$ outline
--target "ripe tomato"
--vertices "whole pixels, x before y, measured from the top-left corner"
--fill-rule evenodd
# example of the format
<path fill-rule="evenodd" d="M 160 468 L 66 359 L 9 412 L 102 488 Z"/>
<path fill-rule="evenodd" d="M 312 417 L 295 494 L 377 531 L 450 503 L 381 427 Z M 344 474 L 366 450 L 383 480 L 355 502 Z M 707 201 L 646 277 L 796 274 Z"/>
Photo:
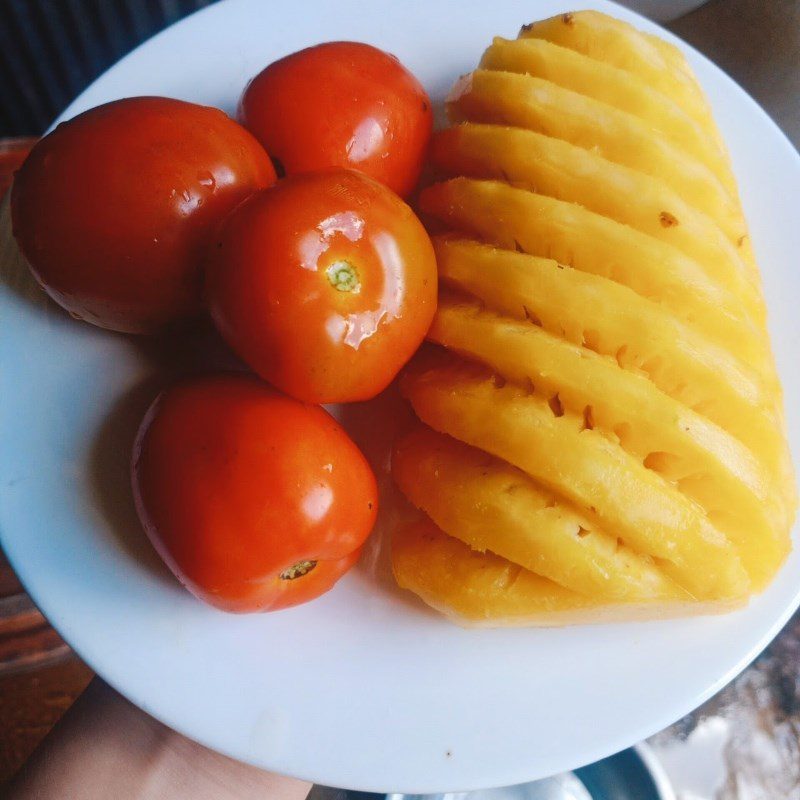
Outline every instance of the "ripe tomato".
<path fill-rule="evenodd" d="M 247 85 L 239 104 L 239 119 L 258 139 L 289 175 L 335 166 L 359 169 L 405 197 L 412 191 L 419 177 L 432 127 L 431 102 L 422 85 L 395 57 L 369 45 L 352 42 L 330 42 L 305 49 L 281 59 L 268 66 Z"/>
<path fill-rule="evenodd" d="M 52 298 L 75 316 L 106 328 L 126 332 L 150 332 L 174 319 L 197 311 L 201 294 L 200 263 L 213 228 L 223 216 L 250 193 L 275 182 L 274 168 L 264 150 L 247 131 L 219 110 L 167 98 L 139 96 L 96 107 L 59 126 L 36 145 L 15 178 L 11 202 L 14 235 L 35 276 Z"/>
<path fill-rule="evenodd" d="M 241 204 L 224 222 L 207 269 L 206 285 L 208 305 L 215 323 L 229 344 L 254 370 L 286 393 L 308 402 L 322 403 L 367 400 L 383 390 L 420 345 L 432 320 L 436 305 L 437 283 L 435 258 L 430 240 L 413 211 L 386 187 L 355 171 L 334 169 L 285 179 Z"/>
<path fill-rule="evenodd" d="M 137 510 L 147 534 L 166 563 L 183 584 L 198 597 L 224 610 L 239 612 L 275 610 L 305 602 L 329 590 L 357 560 L 362 545 L 372 529 L 377 513 L 377 483 L 365 458 L 336 421 L 322 409 L 287 398 L 251 376 L 235 373 L 203 377 L 177 385 L 158 396 L 144 419 L 134 449 L 132 475 Z"/>

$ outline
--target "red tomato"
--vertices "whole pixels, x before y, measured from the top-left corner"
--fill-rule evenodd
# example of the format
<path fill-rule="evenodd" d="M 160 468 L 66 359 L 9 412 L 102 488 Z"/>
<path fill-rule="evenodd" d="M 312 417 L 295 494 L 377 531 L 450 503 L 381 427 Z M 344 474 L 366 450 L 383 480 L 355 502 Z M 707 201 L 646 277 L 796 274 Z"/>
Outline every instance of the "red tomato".
<path fill-rule="evenodd" d="M 287 393 L 307 402 L 328 403 L 370 399 L 385 388 L 420 345 L 432 320 L 436 306 L 437 280 L 435 258 L 429 237 L 412 210 L 387 188 L 355 171 L 335 169 L 286 179 L 245 201 L 225 220 L 206 272 L 207 299 L 213 319 L 228 343 L 255 371 Z"/>
<path fill-rule="evenodd" d="M 405 197 L 412 191 L 419 177 L 432 127 L 431 102 L 422 85 L 395 57 L 366 44 L 351 42 L 330 42 L 302 50 L 270 64 L 248 84 L 239 104 L 239 119 L 258 139 L 289 175 L 335 166 L 359 169 Z"/>
<path fill-rule="evenodd" d="M 248 195 L 275 182 L 275 172 L 265 151 L 246 130 L 217 109 L 166 98 L 142 97 L 112 102 L 90 110 L 61 125 L 35 146 L 14 180 L 11 203 L 14 234 L 36 277 L 51 297 L 73 315 L 106 328 L 126 332 L 150 332 L 179 317 L 193 313 L 199 308 L 201 292 L 200 263 L 217 221 Z"/>
<path fill-rule="evenodd" d="M 290 399 L 250 376 L 231 373 L 194 379 L 167 390 L 157 398 L 144 419 L 134 449 L 132 475 L 137 509 L 145 530 L 163 559 L 183 584 L 199 598 L 226 611 L 241 612 L 274 610 L 306 602 L 329 590 L 357 560 L 361 547 L 372 529 L 377 513 L 377 483 L 365 458 L 338 423 L 325 410 Z"/>

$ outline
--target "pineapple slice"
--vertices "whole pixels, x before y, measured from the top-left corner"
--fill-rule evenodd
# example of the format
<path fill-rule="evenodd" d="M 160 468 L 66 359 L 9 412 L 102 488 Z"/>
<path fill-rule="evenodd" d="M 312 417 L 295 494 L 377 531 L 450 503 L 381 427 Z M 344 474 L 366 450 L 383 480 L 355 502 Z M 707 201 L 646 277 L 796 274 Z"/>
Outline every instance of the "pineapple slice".
<path fill-rule="evenodd" d="M 546 41 L 587 57 L 597 66 L 594 80 L 586 80 L 576 91 L 593 96 L 601 90 L 596 83 L 613 83 L 613 79 L 602 72 L 602 67 L 614 67 L 627 73 L 632 81 L 644 82 L 666 104 L 675 103 L 700 126 L 710 146 L 714 147 L 728 165 L 727 174 L 714 170 L 741 210 L 733 175 L 727 150 L 712 115 L 710 107 L 688 63 L 679 49 L 655 36 L 638 31 L 628 24 L 598 12 L 584 11 L 560 16 L 522 27 L 519 41 Z M 743 234 L 736 243 L 744 260 L 756 274 L 758 270 L 749 235 Z M 625 109 L 625 103 L 618 98 L 611 104 Z M 714 169 L 714 160 L 708 164 Z"/>
<path fill-rule="evenodd" d="M 420 419 L 429 426 L 509 462 L 552 491 L 567 499 L 604 528 L 615 531 L 625 544 L 657 559 L 666 573 L 697 599 L 722 599 L 742 597 L 749 590 L 749 579 L 735 550 L 723 533 L 713 526 L 696 503 L 592 427 L 591 419 L 565 410 L 559 417 L 545 398 L 516 387 L 495 382 L 491 374 L 476 365 L 446 359 L 428 366 L 420 362 L 403 376 L 402 389 Z"/>
<path fill-rule="evenodd" d="M 484 54 L 480 64 L 481 69 L 521 73 L 548 80 L 562 87 L 588 96 L 639 117 L 671 140 L 673 144 L 710 168 L 732 197 L 737 197 L 737 188 L 727 155 L 716 139 L 708 135 L 708 126 L 702 126 L 671 99 L 655 90 L 639 75 L 602 62 L 543 39 L 529 38 L 510 40 L 497 37 Z"/>
<path fill-rule="evenodd" d="M 727 350 L 711 343 L 657 305 L 609 280 L 559 265 L 556 261 L 503 250 L 469 241 L 438 238 L 434 240 L 440 279 L 483 300 L 489 307 L 512 318 L 537 322 L 547 331 L 574 344 L 613 358 L 624 368 L 644 373 L 665 393 L 709 419 L 747 445 L 779 481 L 786 480 L 792 472 L 774 395 Z"/>
<path fill-rule="evenodd" d="M 480 360 L 498 374 L 521 385 L 530 384 L 549 398 L 556 411 L 590 409 L 593 428 L 610 436 L 625 449 L 701 505 L 714 523 L 735 545 L 755 587 L 763 588 L 787 556 L 790 544 L 787 529 L 791 514 L 774 492 L 769 475 L 744 445 L 708 420 L 663 393 L 643 375 L 621 369 L 615 361 L 560 339 L 529 323 L 513 321 L 482 310 L 477 303 L 454 300 L 443 296 L 428 338 L 460 354 Z M 539 570 L 499 550 L 491 548 L 530 569 Z M 440 526 L 450 533 L 448 526 L 431 514 Z"/>
<path fill-rule="evenodd" d="M 553 624 L 724 610 L 766 586 L 788 554 L 797 495 L 758 271 L 728 155 L 700 86 L 679 49 L 603 14 L 588 11 L 565 14 L 525 26 L 516 41 L 494 39 L 476 71 L 458 81 L 446 108 L 455 126 L 433 138 L 434 167 L 448 179 L 424 190 L 419 203 L 433 227 L 441 282 L 440 301 L 427 346 L 407 369 L 400 386 L 423 424 L 399 442 L 394 457 L 394 477 L 409 499 L 430 517 L 397 533 L 392 549 L 396 579 L 433 606 L 468 624 Z"/>
<path fill-rule="evenodd" d="M 481 552 L 489 550 L 578 593 L 602 600 L 634 602 L 662 599 L 688 599 L 687 594 L 666 576 L 648 557 L 639 555 L 600 529 L 584 515 L 537 484 L 518 469 L 483 452 L 420 425 L 397 442 L 392 459 L 392 473 L 398 485 L 411 502 L 426 513 L 442 530 Z"/>
<path fill-rule="evenodd" d="M 454 622 L 467 627 L 492 626 L 547 626 L 628 621 L 700 613 L 719 613 L 740 606 L 740 601 L 721 601 L 702 603 L 677 600 L 637 603 L 613 603 L 596 600 L 569 590 L 492 553 L 479 553 L 441 531 L 430 520 L 424 519 L 397 529 L 392 538 L 392 567 L 398 586 L 412 591 L 431 607 L 451 618 Z"/>
<path fill-rule="evenodd" d="M 398 585 L 414 592 L 429 605 L 464 625 L 532 624 L 555 625 L 591 620 L 595 615 L 588 615 L 587 611 L 597 607 L 597 601 L 575 593 L 502 558 L 490 553 L 481 554 L 442 532 L 428 519 L 401 527 L 392 537 L 392 568 Z M 605 615 L 599 613 L 597 621 L 603 621 Z"/>
<path fill-rule="evenodd" d="M 737 242 L 748 233 L 740 207 L 716 176 L 705 164 L 689 156 L 636 116 L 536 77 L 507 72 L 476 70 L 458 83 L 449 97 L 448 111 L 453 121 L 479 122 L 527 128 L 595 152 L 607 159 L 659 179 L 717 222 L 727 236 Z"/>
<path fill-rule="evenodd" d="M 614 224 L 577 206 L 500 183 L 457 178 L 427 189 L 420 200 L 422 208 L 454 229 L 470 233 L 506 248 L 511 256 L 538 251 L 555 257 L 561 265 L 574 264 L 576 268 L 560 276 L 542 268 L 543 260 L 554 267 L 551 260 L 533 257 L 521 260 L 499 252 L 494 262 L 503 270 L 545 272 L 548 283 L 583 287 L 585 307 L 566 314 L 581 330 L 571 329 L 565 335 L 611 356 L 626 344 L 625 363 L 640 367 L 662 353 L 670 357 L 669 365 L 654 364 L 656 371 L 664 366 L 672 373 L 673 387 L 664 391 L 677 391 L 690 405 L 698 401 L 720 406 L 720 393 L 739 395 L 748 407 L 769 406 L 774 382 L 749 366 L 746 362 L 763 364 L 763 349 L 751 345 L 746 360 L 733 355 L 742 337 L 740 330 L 719 345 L 692 329 L 656 303 L 603 276 L 592 274 L 594 263 L 630 276 L 636 268 L 635 256 L 638 237 L 625 227 L 615 228 Z M 512 287 L 498 284 L 491 271 L 481 276 L 491 297 L 467 286 L 463 287 L 491 304 L 501 303 L 504 311 L 515 316 L 530 312 L 543 321 L 549 315 L 556 330 L 566 324 L 562 310 L 544 294 L 527 301 L 536 284 L 527 281 L 515 294 L 513 311 L 497 295 L 507 293 Z M 596 232 L 607 232 L 614 245 L 620 243 L 616 264 L 610 264 Z M 624 242 L 633 239 L 629 262 L 622 262 Z M 720 388 L 717 371 L 722 368 L 728 384 Z M 565 296 L 567 306 L 580 303 L 579 296 Z M 604 313 L 603 303 L 612 303 L 614 315 Z M 446 250 L 452 246 L 440 238 L 436 247 Z M 448 278 L 448 268 L 440 263 L 440 273 Z M 470 272 L 477 272 L 483 268 L 472 264 Z M 677 349 L 683 350 L 683 355 L 673 360 Z M 700 373 L 707 377 L 695 383 Z M 585 330 L 595 332 L 585 337 Z"/>
<path fill-rule="evenodd" d="M 519 34 L 520 38 L 537 38 L 546 40 L 636 75 L 654 89 L 674 101 L 701 125 L 711 140 L 723 151 L 724 144 L 714 121 L 707 101 L 682 53 L 676 48 L 654 36 L 644 34 L 626 23 L 597 11 L 582 11 L 559 15 L 523 26 Z"/>
<path fill-rule="evenodd" d="M 554 138 L 523 129 L 466 123 L 440 132 L 434 139 L 432 153 L 434 164 L 448 175 L 503 180 L 529 188 L 540 194 L 581 205 L 590 210 L 674 246 L 702 266 L 707 274 L 713 274 L 720 262 L 725 263 L 730 272 L 741 269 L 741 258 L 736 248 L 711 218 L 694 208 L 677 193 L 660 181 L 642 173 L 606 160 L 591 152 Z M 760 303 L 760 291 L 752 287 L 752 303 Z M 760 353 L 760 362 L 764 361 L 765 353 Z"/>
<path fill-rule="evenodd" d="M 712 333 L 725 346 L 735 345 L 749 354 L 744 357 L 752 364 L 763 364 L 766 332 L 760 324 L 765 314 L 763 302 L 743 271 L 724 261 L 699 264 L 668 245 L 582 207 L 496 181 L 481 181 L 464 178 L 456 178 L 427 188 L 420 197 L 420 209 L 452 230 L 461 231 L 501 247 L 555 260 L 578 270 L 599 275 L 626 285 L 639 294 L 664 304 L 675 314 Z"/>

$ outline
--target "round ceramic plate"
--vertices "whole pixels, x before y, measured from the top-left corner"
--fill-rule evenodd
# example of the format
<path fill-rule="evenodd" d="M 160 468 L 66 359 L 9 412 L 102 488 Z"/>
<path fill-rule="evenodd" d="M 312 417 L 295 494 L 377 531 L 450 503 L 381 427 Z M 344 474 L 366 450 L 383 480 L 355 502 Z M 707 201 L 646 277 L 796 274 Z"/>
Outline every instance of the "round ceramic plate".
<path fill-rule="evenodd" d="M 132 512 L 126 469 L 133 432 L 146 405 L 175 368 L 225 358 L 208 333 L 209 346 L 131 341 L 73 321 L 46 301 L 18 265 L 6 260 L 0 294 L 0 398 L 0 522 L 3 546 L 38 605 L 95 671 L 143 709 L 199 742 L 262 767 L 336 786 L 417 793 L 516 784 L 597 760 L 653 733 L 692 709 L 733 677 L 766 645 L 798 604 L 800 557 L 794 553 L 769 589 L 743 610 L 726 616 L 558 629 L 461 630 L 394 587 L 381 558 L 369 557 L 328 595 L 310 605 L 275 614 L 235 617 L 207 608 L 181 589 L 151 553 Z M 514 36 L 522 23 L 570 9 L 567 2 L 496 0 L 490 2 L 322 0 L 269 4 L 256 0 L 227 0 L 198 13 L 149 41 L 101 77 L 64 113 L 64 118 L 102 102 L 129 95 L 163 94 L 232 109 L 247 78 L 279 56 L 323 40 L 360 39 L 395 52 L 440 102 L 456 76 L 474 67 L 493 35 Z M 765 282 L 773 339 L 786 394 L 794 453 L 800 452 L 800 373 L 797 369 L 800 229 L 792 199 L 800 195 L 800 158 L 752 99 L 708 61 L 686 48 L 731 149 Z M 378 461 L 403 406 L 391 395 L 378 403 L 348 408 L 347 422 Z M 612 4 L 583 2 L 652 30 L 657 27 Z"/>

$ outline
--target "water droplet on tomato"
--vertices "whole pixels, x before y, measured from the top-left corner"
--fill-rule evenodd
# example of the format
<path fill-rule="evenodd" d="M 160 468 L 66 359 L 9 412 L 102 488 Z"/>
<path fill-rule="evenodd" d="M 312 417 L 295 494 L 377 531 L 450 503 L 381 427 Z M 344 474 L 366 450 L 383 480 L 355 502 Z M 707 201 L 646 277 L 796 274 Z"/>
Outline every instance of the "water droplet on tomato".
<path fill-rule="evenodd" d="M 216 187 L 216 181 L 214 177 L 210 171 L 199 171 L 197 177 L 199 182 L 201 186 L 208 188 L 213 192 Z"/>

